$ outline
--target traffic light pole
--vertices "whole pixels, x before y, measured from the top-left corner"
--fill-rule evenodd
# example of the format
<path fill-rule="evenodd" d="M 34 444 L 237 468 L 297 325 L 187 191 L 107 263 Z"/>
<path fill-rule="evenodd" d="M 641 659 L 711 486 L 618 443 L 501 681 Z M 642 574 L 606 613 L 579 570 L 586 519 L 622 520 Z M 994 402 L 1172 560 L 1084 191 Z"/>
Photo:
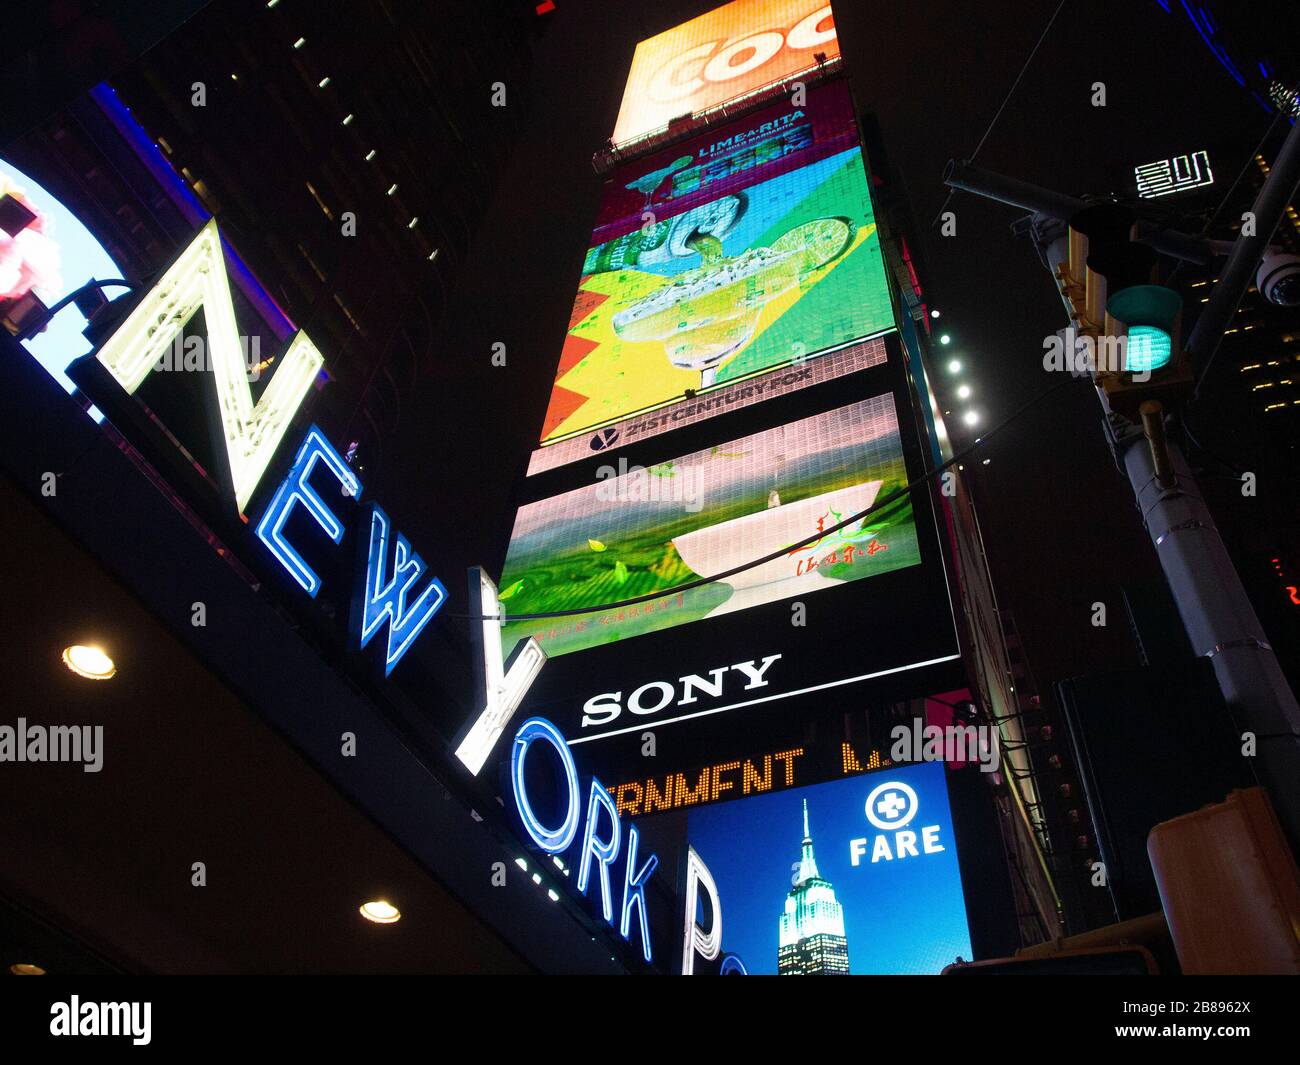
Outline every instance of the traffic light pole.
<path fill-rule="evenodd" d="M 1196 656 L 1210 659 L 1218 684 L 1242 734 L 1243 753 L 1253 752 L 1252 763 L 1296 854 L 1300 854 L 1300 711 L 1187 463 L 1173 441 L 1163 441 L 1160 470 L 1143 427 L 1111 411 L 1099 387 L 1108 437 L 1133 489 L 1137 503 Z M 1032 231 L 1044 262 L 1051 264 L 1062 257 L 1064 212 L 1075 204 L 1056 193 L 967 166 L 950 165 L 944 179 L 951 187 L 1038 212 Z M 1256 205 L 1255 238 L 1241 237 L 1232 249 L 1233 274 L 1223 276 L 1209 305 L 1229 306 L 1229 318 L 1241 300 L 1260 250 L 1272 236 L 1300 175 L 1299 124 L 1287 140 L 1289 169 L 1274 167 Z M 1186 259 L 1196 250 L 1164 231 L 1160 242 L 1180 247 Z M 1203 331 L 1196 341 L 1209 353 L 1216 346 Z"/>

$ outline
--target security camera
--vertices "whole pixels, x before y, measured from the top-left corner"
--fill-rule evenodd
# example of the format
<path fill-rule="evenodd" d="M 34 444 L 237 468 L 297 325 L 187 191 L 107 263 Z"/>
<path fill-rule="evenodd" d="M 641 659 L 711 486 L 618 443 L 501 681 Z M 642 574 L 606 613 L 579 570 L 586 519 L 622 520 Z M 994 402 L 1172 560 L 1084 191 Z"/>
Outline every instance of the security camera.
<path fill-rule="evenodd" d="M 1271 303 L 1283 306 L 1292 307 L 1300 306 L 1300 256 L 1270 251 L 1263 257 L 1256 276 L 1257 289 Z"/>

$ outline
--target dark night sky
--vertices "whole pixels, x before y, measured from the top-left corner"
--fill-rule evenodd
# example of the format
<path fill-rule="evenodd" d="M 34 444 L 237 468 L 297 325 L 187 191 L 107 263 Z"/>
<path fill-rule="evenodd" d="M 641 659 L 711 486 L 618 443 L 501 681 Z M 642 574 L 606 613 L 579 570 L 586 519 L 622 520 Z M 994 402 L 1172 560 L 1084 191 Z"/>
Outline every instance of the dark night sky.
<path fill-rule="evenodd" d="M 611 132 L 634 43 L 718 5 L 714 0 L 562 0 L 537 53 L 529 132 L 519 144 L 448 316 L 438 368 L 420 401 L 409 405 L 390 470 L 409 471 L 383 489 L 414 539 L 433 545 L 454 597 L 464 600 L 456 573 L 479 561 L 498 573 L 513 513 L 511 499 L 540 426 L 601 187 L 589 157 Z M 1270 119 L 1216 62 L 1181 14 L 1166 13 L 1154 0 L 1094 0 L 1067 4 L 980 154 L 977 163 L 1071 193 L 1106 192 L 1132 166 L 1228 138 L 1245 142 L 1239 158 L 1219 160 L 1219 181 L 1230 181 Z M 982 520 L 1004 606 L 1015 612 L 1040 682 L 1096 669 L 1098 657 L 1127 646 L 1117 585 L 1159 573 L 1127 488 L 1103 444 L 1095 398 L 1085 389 L 1056 395 L 987 446 Z M 971 155 L 1055 6 L 1055 0 L 895 3 L 841 0 L 835 6 L 843 53 L 860 103 L 878 113 L 890 157 L 909 187 L 918 220 L 927 225 L 943 204 L 942 170 L 947 159 Z M 1065 324 L 1058 298 L 1028 243 L 1013 239 L 1008 226 L 1021 212 L 959 193 L 952 201 L 959 233 L 948 239 L 931 230 L 922 239 L 931 305 L 939 307 L 989 427 L 1053 381 L 1040 367 L 1043 338 Z M 1265 5 L 1251 5 L 1257 33 L 1286 61 L 1300 38 L 1272 24 Z M 1089 624 L 1089 603 L 1110 603 L 1112 629 L 1100 633 Z M 507 344 L 508 366 L 490 366 L 495 341 Z M 1091 106 L 1092 84 L 1107 87 L 1107 107 Z"/>

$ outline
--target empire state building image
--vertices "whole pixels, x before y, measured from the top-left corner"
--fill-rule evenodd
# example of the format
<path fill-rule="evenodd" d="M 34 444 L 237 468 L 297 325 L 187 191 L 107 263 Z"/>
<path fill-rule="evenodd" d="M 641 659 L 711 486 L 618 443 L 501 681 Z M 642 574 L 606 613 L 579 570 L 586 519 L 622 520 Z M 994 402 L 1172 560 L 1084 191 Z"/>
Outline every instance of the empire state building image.
<path fill-rule="evenodd" d="M 787 895 L 779 924 L 778 975 L 849 975 L 849 961 L 842 906 L 836 899 L 832 885 L 820 876 L 816 864 L 809 824 L 806 798 L 803 803 L 803 839 L 797 879 Z"/>

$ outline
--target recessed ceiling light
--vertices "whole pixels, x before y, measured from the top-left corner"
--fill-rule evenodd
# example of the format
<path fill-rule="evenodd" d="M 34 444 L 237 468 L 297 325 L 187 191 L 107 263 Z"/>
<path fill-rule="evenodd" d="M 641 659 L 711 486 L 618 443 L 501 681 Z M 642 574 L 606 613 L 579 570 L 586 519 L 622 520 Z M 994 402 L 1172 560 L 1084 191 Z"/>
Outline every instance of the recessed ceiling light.
<path fill-rule="evenodd" d="M 370 149 L 364 157 L 365 161 L 371 161 L 375 158 L 377 153 L 375 149 Z"/>
<path fill-rule="evenodd" d="M 39 966 L 34 964 L 24 963 L 15 963 L 10 966 L 9 970 L 11 974 L 21 976 L 25 975 L 34 976 L 46 975 L 46 970 Z"/>
<path fill-rule="evenodd" d="M 293 49 L 301 49 L 305 44 L 305 38 L 299 37 L 293 44 Z"/>
<path fill-rule="evenodd" d="M 116 674 L 115 662 L 98 646 L 72 645 L 65 648 L 62 653 L 62 660 L 67 668 L 78 675 L 91 680 L 107 680 Z"/>
<path fill-rule="evenodd" d="M 961 371 L 962 363 L 958 359 L 953 359 L 947 364 L 947 368 L 950 373 L 957 373 Z"/>
<path fill-rule="evenodd" d="M 950 335 L 945 333 L 941 335 L 939 339 L 941 344 L 946 346 L 951 343 L 951 339 Z"/>
<path fill-rule="evenodd" d="M 359 909 L 362 916 L 373 923 L 386 924 L 396 923 L 401 917 L 400 911 L 395 907 L 385 900 L 373 900 L 363 904 Z"/>
<path fill-rule="evenodd" d="M 970 386 L 964 384 L 958 387 L 957 393 L 958 397 L 964 399 L 968 398 L 971 394 L 971 390 Z"/>
<path fill-rule="evenodd" d="M 940 316 L 940 311 L 937 309 L 932 309 L 930 313 L 933 319 L 938 319 Z"/>
<path fill-rule="evenodd" d="M 963 414 L 962 419 L 965 424 L 973 426 L 979 421 L 979 415 L 974 411 L 968 411 Z"/>

